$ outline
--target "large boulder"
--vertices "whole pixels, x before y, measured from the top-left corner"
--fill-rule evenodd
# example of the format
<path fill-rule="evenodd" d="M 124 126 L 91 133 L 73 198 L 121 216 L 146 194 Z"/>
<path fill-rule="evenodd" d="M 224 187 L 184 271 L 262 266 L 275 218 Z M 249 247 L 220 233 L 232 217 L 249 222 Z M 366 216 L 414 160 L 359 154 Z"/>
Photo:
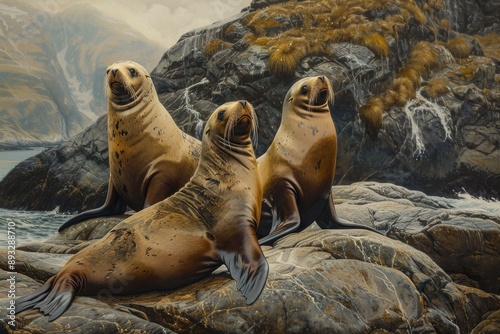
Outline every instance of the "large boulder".
<path fill-rule="evenodd" d="M 47 149 L 36 155 L 18 164 L 0 183 L 0 207 L 30 210 L 51 210 L 58 208 L 59 212 L 72 212 L 91 209 L 102 205 L 106 197 L 109 173 L 107 135 L 107 116 L 101 116 L 96 123 L 81 133 L 57 147 Z"/>
<path fill-rule="evenodd" d="M 253 304 L 248 306 L 226 269 L 222 267 L 205 279 L 174 291 L 153 292 L 131 296 L 113 296 L 104 292 L 98 297 L 78 296 L 65 314 L 51 323 L 35 309 L 16 315 L 16 328 L 19 333 L 39 333 L 56 332 L 61 329 L 75 333 L 113 333 L 124 332 L 173 333 L 241 332 L 256 333 L 458 333 L 483 333 L 496 326 L 498 317 L 494 312 L 500 308 L 500 297 L 498 293 L 498 269 L 500 226 L 500 207 L 487 202 L 448 199 L 430 196 L 391 184 L 367 183 L 333 187 L 340 218 L 377 228 L 388 236 L 364 230 L 322 230 L 314 225 L 302 232 L 284 237 L 271 246 L 262 247 L 271 271 L 261 297 Z M 99 238 L 124 217 L 91 219 L 73 226 L 44 242 L 20 245 L 16 254 L 16 295 L 20 296 L 31 292 L 47 279 L 58 272 L 71 255 Z M 4 250 L 0 255 L 0 268 L 7 270 L 7 255 Z M 1 287 L 7 287 L 7 271 L 1 271 Z M 2 295 L 0 307 L 6 307 L 9 300 Z M 440 230 L 446 230 L 446 237 L 434 238 Z M 468 222 L 472 218 L 470 223 L 478 227 L 473 231 Z M 6 327 L 7 332 L 17 332 Z M 465 252 L 474 257 L 468 259 Z M 3 315 L 4 323 L 9 320 Z"/>

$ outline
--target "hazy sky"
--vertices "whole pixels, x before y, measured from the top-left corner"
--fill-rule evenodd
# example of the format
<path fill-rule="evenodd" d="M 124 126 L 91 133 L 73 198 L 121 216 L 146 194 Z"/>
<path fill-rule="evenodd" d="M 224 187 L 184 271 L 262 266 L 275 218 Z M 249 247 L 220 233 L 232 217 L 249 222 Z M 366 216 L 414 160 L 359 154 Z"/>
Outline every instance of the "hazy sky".
<path fill-rule="evenodd" d="M 192 29 L 204 26 L 238 13 L 252 2 L 249 0 L 159 0 L 155 1 L 151 0 L 82 0 L 78 1 L 72 0 L 38 0 L 38 4 L 51 11 L 60 11 L 70 4 L 83 3 L 91 4 L 112 18 L 126 22 L 140 32 L 167 48 L 174 44 L 182 34 Z"/>

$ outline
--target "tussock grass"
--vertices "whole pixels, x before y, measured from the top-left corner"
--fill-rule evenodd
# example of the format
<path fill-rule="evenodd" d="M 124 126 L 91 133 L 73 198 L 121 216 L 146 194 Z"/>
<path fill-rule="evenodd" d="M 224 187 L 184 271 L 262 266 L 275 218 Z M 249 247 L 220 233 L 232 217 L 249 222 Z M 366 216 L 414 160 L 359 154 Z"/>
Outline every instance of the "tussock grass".
<path fill-rule="evenodd" d="M 450 21 L 443 18 L 444 0 L 419 0 L 419 6 L 415 0 L 306 0 L 302 1 L 290 1 L 269 6 L 252 12 L 240 21 L 250 32 L 245 38 L 250 45 L 258 45 L 269 50 L 269 70 L 272 75 L 283 78 L 293 77 L 304 57 L 316 55 L 329 55 L 331 44 L 346 42 L 361 45 L 369 49 L 377 58 L 385 60 L 394 67 L 393 77 L 385 89 L 370 97 L 366 103 L 359 108 L 360 117 L 365 123 L 368 132 L 376 132 L 380 129 L 384 112 L 395 106 L 404 107 L 407 102 L 414 97 L 421 84 L 422 79 L 427 77 L 438 64 L 439 49 L 434 47 L 430 40 L 447 48 L 455 58 L 467 58 L 473 49 L 471 43 L 459 36 L 448 40 L 452 27 Z M 475 36 L 481 47 L 488 50 L 489 54 L 498 58 L 500 50 L 500 40 L 497 33 L 486 36 Z M 446 82 L 429 80 L 423 93 L 434 98 L 446 93 L 448 88 Z M 207 45 L 205 51 L 209 56 L 229 46 L 222 41 L 214 40 Z M 407 59 L 388 59 L 402 54 L 397 51 L 402 38 L 411 45 Z M 463 72 L 464 77 L 471 74 Z"/>
<path fill-rule="evenodd" d="M 459 36 L 449 40 L 445 45 L 445 46 L 455 58 L 464 59 L 471 55 L 472 47 L 471 43 L 462 37 Z"/>

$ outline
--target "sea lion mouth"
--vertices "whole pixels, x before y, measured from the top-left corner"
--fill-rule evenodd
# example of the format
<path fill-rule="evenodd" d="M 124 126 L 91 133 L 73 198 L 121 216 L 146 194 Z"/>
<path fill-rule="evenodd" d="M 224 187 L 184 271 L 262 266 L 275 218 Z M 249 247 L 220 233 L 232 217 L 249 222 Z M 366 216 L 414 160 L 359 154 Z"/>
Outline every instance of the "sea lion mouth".
<path fill-rule="evenodd" d="M 239 135 L 237 136 L 247 134 L 250 130 L 252 126 L 252 118 L 248 115 L 243 115 L 241 116 L 240 116 L 235 125 L 233 129 L 234 133 L 234 134 Z"/>
<path fill-rule="evenodd" d="M 113 93 L 121 95 L 126 93 L 127 91 L 124 85 L 120 82 L 112 82 L 110 85 L 110 87 Z"/>
<path fill-rule="evenodd" d="M 328 98 L 328 89 L 322 89 L 318 94 L 314 101 L 314 105 L 317 106 L 323 105 L 327 102 Z"/>

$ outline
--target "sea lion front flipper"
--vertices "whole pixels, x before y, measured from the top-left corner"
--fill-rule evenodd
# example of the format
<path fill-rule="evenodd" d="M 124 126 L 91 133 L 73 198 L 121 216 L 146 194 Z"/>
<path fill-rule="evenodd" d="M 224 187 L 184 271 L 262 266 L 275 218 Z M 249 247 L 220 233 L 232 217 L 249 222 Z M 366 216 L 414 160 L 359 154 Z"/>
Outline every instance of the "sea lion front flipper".
<path fill-rule="evenodd" d="M 267 236 L 259 239 L 259 244 L 262 245 L 266 244 L 270 245 L 278 239 L 299 229 L 301 220 L 295 193 L 290 188 L 286 188 L 273 203 L 273 207 L 278 209 L 278 222 L 277 227 L 272 230 Z M 272 225 L 275 225 L 274 221 Z"/>
<path fill-rule="evenodd" d="M 339 219 L 337 215 L 333 199 L 332 191 L 330 191 L 328 198 L 323 209 L 320 213 L 316 220 L 317 225 L 324 229 L 363 229 L 372 231 L 380 234 L 382 233 L 374 229 L 369 226 L 358 224 L 350 222 L 344 222 Z"/>
<path fill-rule="evenodd" d="M 106 200 L 104 205 L 99 208 L 85 211 L 71 218 L 59 227 L 58 231 L 61 232 L 68 227 L 77 223 L 84 220 L 96 217 L 106 216 L 113 215 L 118 215 L 122 214 L 126 211 L 127 207 L 126 203 L 119 197 L 118 193 L 110 179 L 108 184 L 108 188 Z"/>
<path fill-rule="evenodd" d="M 247 305 L 254 303 L 261 293 L 265 285 L 269 270 L 269 266 L 265 257 L 257 241 L 255 234 L 253 234 L 246 237 L 251 240 L 241 240 L 242 249 L 238 253 L 234 252 L 224 252 L 221 257 L 223 262 L 228 269 L 232 277 L 236 282 L 237 288 L 246 298 Z"/>

